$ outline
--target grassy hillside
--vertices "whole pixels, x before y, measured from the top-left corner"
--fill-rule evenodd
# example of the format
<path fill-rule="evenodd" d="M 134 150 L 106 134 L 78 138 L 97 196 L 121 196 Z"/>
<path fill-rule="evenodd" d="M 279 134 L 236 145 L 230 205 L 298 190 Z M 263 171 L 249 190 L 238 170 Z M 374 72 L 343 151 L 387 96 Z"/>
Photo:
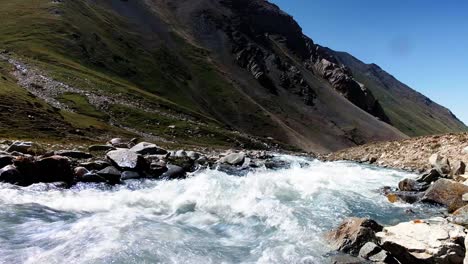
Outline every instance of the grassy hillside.
<path fill-rule="evenodd" d="M 368 87 L 379 100 L 393 125 L 406 134 L 410 136 L 417 136 L 455 132 L 459 132 L 468 131 L 468 127 L 459 120 L 446 108 L 437 104 L 430 99 L 412 89 L 399 81 L 376 65 L 372 64 L 366 64 L 346 53 L 336 51 L 336 55 L 342 63 L 351 69 L 355 78 L 361 83 Z"/>

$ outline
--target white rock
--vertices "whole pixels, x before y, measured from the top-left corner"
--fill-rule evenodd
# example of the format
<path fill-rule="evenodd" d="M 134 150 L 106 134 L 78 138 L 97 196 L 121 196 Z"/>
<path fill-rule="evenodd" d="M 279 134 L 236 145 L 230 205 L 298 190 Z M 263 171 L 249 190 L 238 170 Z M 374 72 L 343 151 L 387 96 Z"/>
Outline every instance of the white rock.
<path fill-rule="evenodd" d="M 398 259 L 401 263 L 417 263 L 421 262 L 436 263 L 462 263 L 465 252 L 462 242 L 466 234 L 462 226 L 452 224 L 442 218 L 434 218 L 429 220 L 399 223 L 397 226 L 385 227 L 383 231 L 376 234 L 383 248 L 388 251 Z"/>
<path fill-rule="evenodd" d="M 468 146 L 466 146 L 462 151 L 463 154 L 468 154 Z"/>

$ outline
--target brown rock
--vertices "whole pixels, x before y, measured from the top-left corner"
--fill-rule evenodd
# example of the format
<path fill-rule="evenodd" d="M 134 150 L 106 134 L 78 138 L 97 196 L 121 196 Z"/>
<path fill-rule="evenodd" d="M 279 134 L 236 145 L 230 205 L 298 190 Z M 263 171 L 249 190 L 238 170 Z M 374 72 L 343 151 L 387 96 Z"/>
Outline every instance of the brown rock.
<path fill-rule="evenodd" d="M 464 175 L 463 174 L 465 173 L 466 165 L 463 161 L 456 161 L 452 166 L 452 176 Z"/>
<path fill-rule="evenodd" d="M 36 163 L 36 167 L 39 178 L 39 182 L 64 182 L 69 183 L 73 181 L 73 172 L 70 161 L 68 158 L 56 155 L 50 157 L 39 159 Z"/>
<path fill-rule="evenodd" d="M 447 158 L 442 156 L 439 154 L 434 154 L 429 158 L 429 162 L 432 168 L 434 168 L 438 170 L 443 174 L 449 174 L 451 171 L 450 164 Z"/>
<path fill-rule="evenodd" d="M 368 242 L 375 242 L 376 238 L 375 233 L 381 231 L 383 227 L 374 221 L 369 219 L 357 218 L 348 218 L 342 222 L 338 228 L 328 233 L 326 237 L 332 247 L 336 250 L 356 256 L 358 255 L 360 250 L 362 246 Z"/>
<path fill-rule="evenodd" d="M 468 186 L 458 182 L 452 180 L 444 179 L 438 179 L 426 192 L 426 193 L 422 199 L 423 202 L 435 203 L 447 206 L 450 213 L 465 205 L 466 204 L 462 199 L 463 194 L 468 193 Z"/>

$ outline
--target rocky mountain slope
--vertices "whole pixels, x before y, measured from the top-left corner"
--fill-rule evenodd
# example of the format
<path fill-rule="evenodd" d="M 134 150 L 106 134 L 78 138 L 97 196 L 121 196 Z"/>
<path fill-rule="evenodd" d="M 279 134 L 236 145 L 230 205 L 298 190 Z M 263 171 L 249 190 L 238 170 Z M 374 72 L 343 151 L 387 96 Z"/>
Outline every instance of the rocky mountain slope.
<path fill-rule="evenodd" d="M 411 96 L 399 103 L 387 99 L 366 75 L 362 75 L 338 54 L 320 46 L 304 35 L 294 19 L 274 5 L 262 0 L 143 0 L 139 1 L 103 0 L 43 0 L 33 1 L 13 0 L 2 4 L 0 12 L 0 49 L 4 50 L 0 58 L 2 78 L 0 88 L 5 97 L 1 119 L 2 136 L 41 137 L 69 137 L 89 140 L 107 134 L 137 135 L 157 141 L 223 146 L 262 147 L 277 145 L 289 145 L 309 151 L 326 152 L 373 141 L 401 139 L 410 135 L 465 130 L 465 126 L 443 108 L 431 103 L 431 107 L 419 103 L 414 115 L 406 115 L 401 112 L 413 102 Z M 393 99 L 403 92 L 415 93 L 406 86 L 387 90 Z M 13 121 L 10 115 L 13 111 L 16 115 Z"/>

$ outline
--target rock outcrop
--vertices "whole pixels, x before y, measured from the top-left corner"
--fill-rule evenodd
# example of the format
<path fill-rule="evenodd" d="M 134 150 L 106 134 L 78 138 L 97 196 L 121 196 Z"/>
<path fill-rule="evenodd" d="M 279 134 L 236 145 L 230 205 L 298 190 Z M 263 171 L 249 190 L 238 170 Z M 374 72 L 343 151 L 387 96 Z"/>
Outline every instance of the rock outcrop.
<path fill-rule="evenodd" d="M 395 226 L 385 227 L 382 232 L 376 234 L 383 249 L 389 252 L 402 263 L 438 263 L 442 264 L 457 263 L 462 263 L 465 256 L 464 240 L 466 235 L 464 228 L 460 226 L 448 223 L 445 219 L 431 219 L 427 220 L 420 220 L 409 222 L 401 223 Z"/>

